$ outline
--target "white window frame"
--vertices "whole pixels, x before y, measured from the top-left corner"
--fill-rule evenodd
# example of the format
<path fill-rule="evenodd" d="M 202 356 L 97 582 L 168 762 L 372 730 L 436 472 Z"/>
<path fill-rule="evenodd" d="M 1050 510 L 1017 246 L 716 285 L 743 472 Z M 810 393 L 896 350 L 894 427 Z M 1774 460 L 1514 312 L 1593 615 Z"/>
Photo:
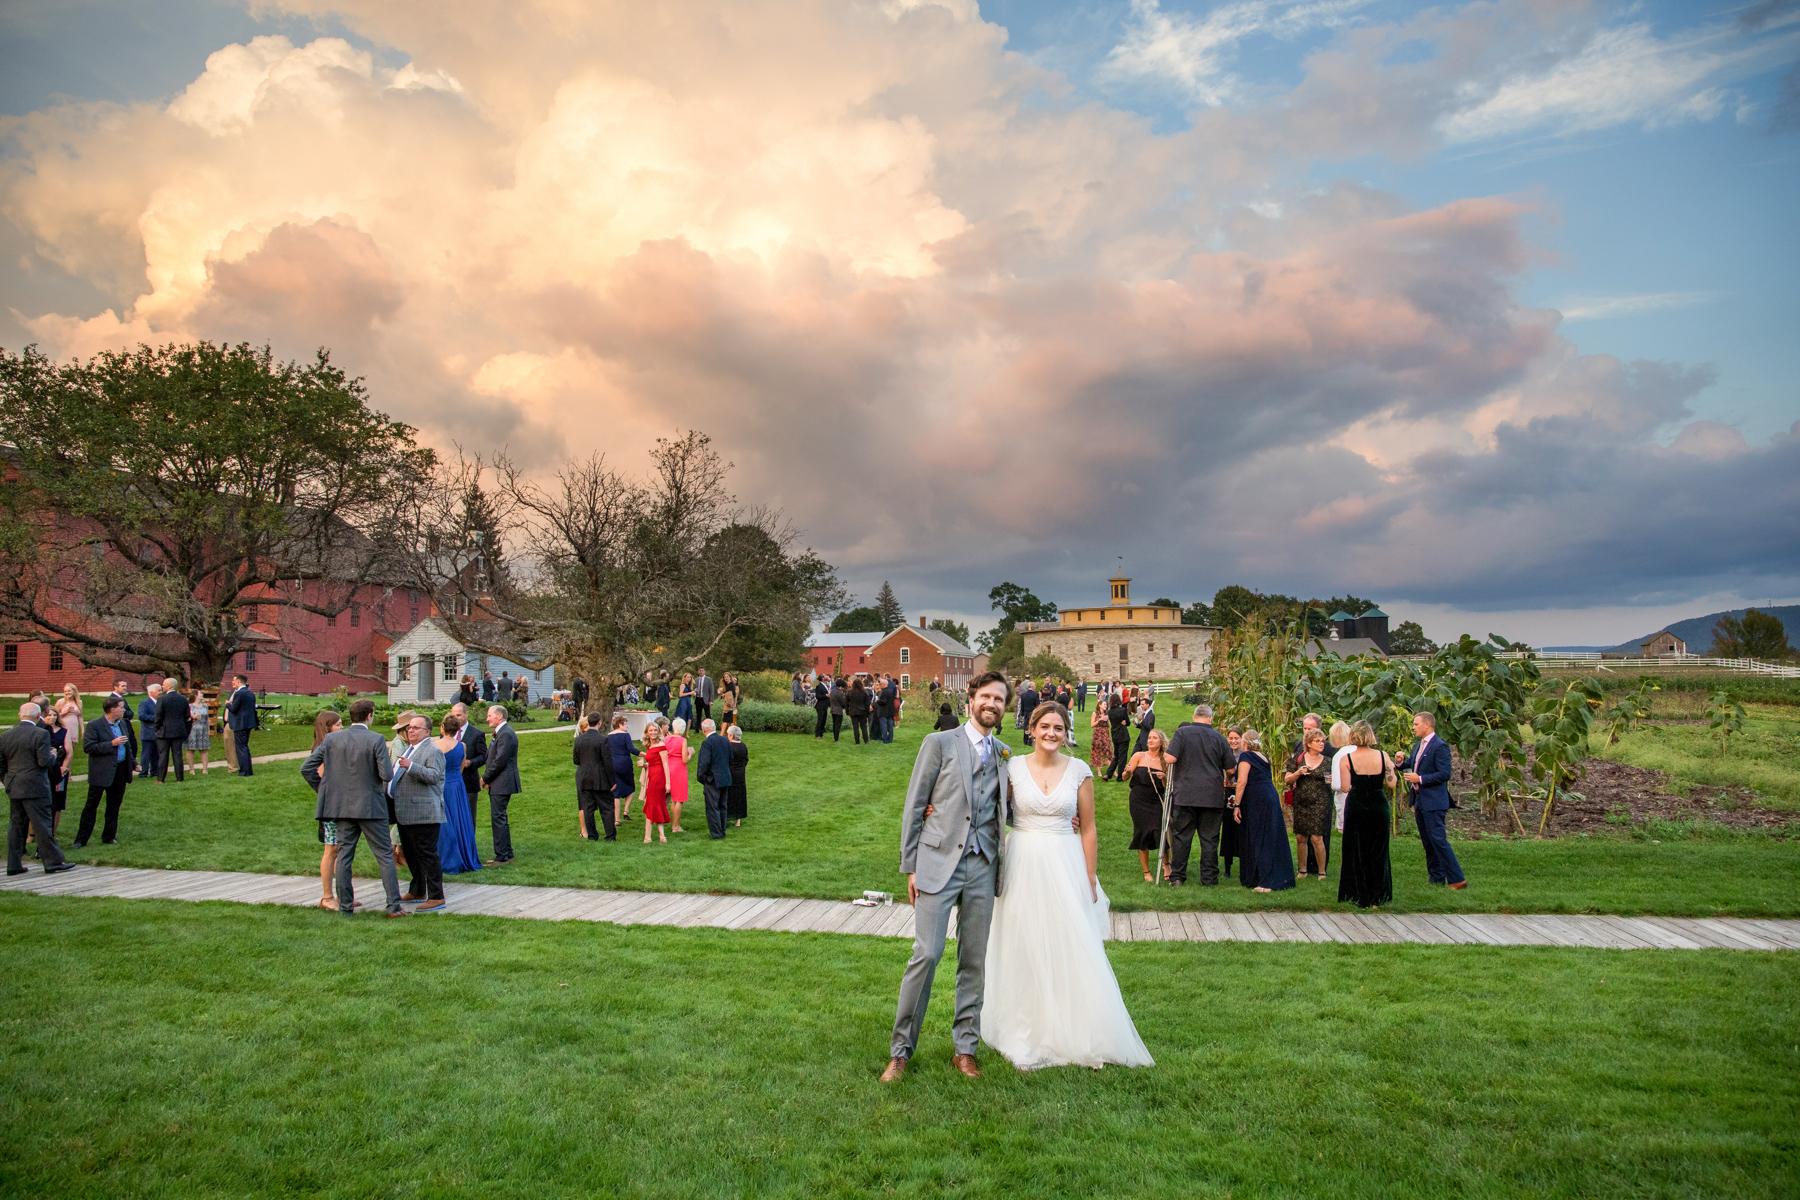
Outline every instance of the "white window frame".
<path fill-rule="evenodd" d="M 902 673 L 900 678 L 902 689 L 911 687 L 910 675 L 906 673 Z"/>
<path fill-rule="evenodd" d="M 911 664 L 910 649 L 912 648 L 904 646 L 900 648 L 900 664 L 907 665 Z"/>
<path fill-rule="evenodd" d="M 446 682 L 455 682 L 458 678 L 457 671 L 458 657 L 457 653 L 446 653 L 441 656 L 442 668 L 441 679 Z"/>
<path fill-rule="evenodd" d="M 397 672 L 395 683 L 408 681 L 411 676 L 412 657 L 408 655 L 399 655 L 396 660 L 397 666 Z"/>

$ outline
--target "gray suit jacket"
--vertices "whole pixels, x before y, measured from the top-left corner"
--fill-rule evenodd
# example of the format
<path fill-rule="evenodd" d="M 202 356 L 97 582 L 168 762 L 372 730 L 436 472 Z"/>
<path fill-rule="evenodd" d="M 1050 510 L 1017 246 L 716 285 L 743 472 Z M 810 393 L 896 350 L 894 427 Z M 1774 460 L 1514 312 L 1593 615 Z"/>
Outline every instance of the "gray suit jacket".
<path fill-rule="evenodd" d="M 11 799 L 47 799 L 52 796 L 48 771 L 58 760 L 50 732 L 34 722 L 20 721 L 0 736 L 0 757 L 5 791 Z"/>
<path fill-rule="evenodd" d="M 432 739 L 428 738 L 410 749 L 412 766 L 404 770 L 395 765 L 395 780 L 392 784 L 395 821 L 401 825 L 442 824 L 445 818 L 444 798 L 445 756 Z"/>
<path fill-rule="evenodd" d="M 973 823 L 971 796 L 978 755 L 962 726 L 952 730 L 929 734 L 923 740 L 908 788 L 903 816 L 900 871 L 917 876 L 915 883 L 921 892 L 936 892 L 944 888 L 963 856 Z M 1007 760 L 1000 760 L 999 771 L 996 895 L 1004 879 L 1003 858 L 1006 827 L 1010 822 Z M 927 805 L 934 810 L 929 818 L 924 814 Z"/>
<path fill-rule="evenodd" d="M 384 786 L 394 771 L 385 740 L 365 726 L 353 725 L 330 733 L 303 763 L 302 774 L 308 783 L 318 788 L 317 819 L 344 819 L 386 820 L 389 812 Z"/>

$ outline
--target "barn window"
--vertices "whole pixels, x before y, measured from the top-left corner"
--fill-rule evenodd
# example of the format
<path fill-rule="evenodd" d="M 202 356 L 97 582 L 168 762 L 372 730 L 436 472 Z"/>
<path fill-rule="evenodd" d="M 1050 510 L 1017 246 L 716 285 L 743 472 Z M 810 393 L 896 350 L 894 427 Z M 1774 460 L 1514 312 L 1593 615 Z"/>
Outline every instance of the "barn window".
<path fill-rule="evenodd" d="M 1128 661 L 1128 648 L 1126 644 L 1119 644 L 1119 659 L 1122 664 Z"/>
<path fill-rule="evenodd" d="M 53 672 L 61 672 L 64 668 L 64 648 L 59 645 L 51 645 L 49 653 L 49 669 Z"/>
<path fill-rule="evenodd" d="M 321 676 L 329 676 L 332 671 L 332 666 L 330 660 L 325 660 L 320 667 Z"/>
<path fill-rule="evenodd" d="M 19 648 L 17 644 L 4 644 L 3 658 L 0 662 L 6 672 L 16 672 L 18 668 L 18 652 Z"/>
<path fill-rule="evenodd" d="M 257 652 L 248 649 L 245 653 L 245 670 L 248 672 L 257 670 Z"/>
<path fill-rule="evenodd" d="M 327 627 L 335 627 L 337 619 L 335 613 L 326 616 L 326 623 L 325 621 Z"/>
<path fill-rule="evenodd" d="M 396 682 L 406 681 L 410 679 L 411 656 L 401 654 L 397 659 L 397 671 Z"/>
<path fill-rule="evenodd" d="M 282 651 L 280 657 L 280 669 L 282 673 L 291 673 L 292 667 L 292 659 L 288 652 Z"/>
<path fill-rule="evenodd" d="M 348 656 L 346 666 L 347 673 L 354 675 L 357 671 L 358 659 L 358 655 L 353 653 Z"/>
<path fill-rule="evenodd" d="M 409 620 L 411 625 L 416 625 L 419 620 L 419 609 L 416 606 L 409 608 Z"/>
<path fill-rule="evenodd" d="M 354 628 L 360 626 L 361 620 L 361 606 L 357 603 L 352 603 L 350 607 L 350 626 Z"/>
<path fill-rule="evenodd" d="M 1093 653 L 1094 649 L 1094 645 L 1090 643 L 1091 644 L 1087 644 L 1087 650 L 1089 654 Z"/>

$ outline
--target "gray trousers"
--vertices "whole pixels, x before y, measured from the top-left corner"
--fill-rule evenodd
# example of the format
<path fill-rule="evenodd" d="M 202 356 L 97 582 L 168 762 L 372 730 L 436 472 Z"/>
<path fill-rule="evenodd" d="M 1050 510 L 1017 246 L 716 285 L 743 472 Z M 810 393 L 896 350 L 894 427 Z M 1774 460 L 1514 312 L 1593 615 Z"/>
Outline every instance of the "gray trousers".
<path fill-rule="evenodd" d="M 945 949 L 951 908 L 960 906 L 956 987 L 952 1039 L 955 1054 L 975 1054 L 980 1040 L 979 1023 L 985 984 L 985 960 L 994 902 L 995 864 L 981 855 L 964 855 L 944 888 L 937 893 L 919 893 L 915 907 L 915 935 L 912 954 L 903 974 L 891 1046 L 891 1057 L 909 1059 L 914 1054 L 926 1012 L 935 973 Z"/>
<path fill-rule="evenodd" d="M 360 836 L 366 836 L 380 868 L 387 911 L 401 911 L 400 893 L 388 823 L 384 818 L 372 819 L 335 818 L 339 841 L 336 863 L 336 890 L 340 912 L 347 916 L 355 914 L 352 872 L 355 850 Z"/>

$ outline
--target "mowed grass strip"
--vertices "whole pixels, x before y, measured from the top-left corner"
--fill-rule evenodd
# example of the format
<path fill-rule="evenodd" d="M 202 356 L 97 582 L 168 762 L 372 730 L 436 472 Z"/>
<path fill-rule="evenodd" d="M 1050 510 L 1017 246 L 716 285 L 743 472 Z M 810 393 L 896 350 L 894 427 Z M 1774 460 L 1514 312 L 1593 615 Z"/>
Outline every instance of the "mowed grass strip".
<path fill-rule="evenodd" d="M 950 971 L 943 971 L 916 1064 L 899 1086 L 878 1086 L 905 944 L 844 937 L 421 918 L 401 922 L 229 905 L 0 896 L 0 936 L 10 968 L 1 983 L 0 1105 L 9 1133 L 0 1190 L 12 1195 L 641 1196 L 1774 1196 L 1800 1191 L 1800 1042 L 1793 1011 L 1800 955 L 1397 946 L 1129 944 L 1110 947 L 1125 996 L 1157 1066 L 1018 1073 L 989 1052 L 985 1081 L 965 1081 L 948 1067 Z"/>
<path fill-rule="evenodd" d="M 676 892 L 705 892 L 849 899 L 868 889 L 902 892 L 905 878 L 898 873 L 899 812 L 924 725 L 901 725 L 893 744 L 858 745 L 789 734 L 749 735 L 749 821 L 717 843 L 707 837 L 698 783 L 682 819 L 689 832 L 649 846 L 642 843 L 641 792 L 616 844 L 579 840 L 569 733 L 545 732 L 520 737 L 523 791 L 510 806 L 516 861 L 460 878 L 477 882 Z M 1578 837 L 1550 841 L 1460 840 L 1454 844 L 1472 884 L 1455 893 L 1428 885 L 1418 838 L 1403 835 L 1392 842 L 1396 912 L 1599 912 L 1630 915 L 1787 917 L 1800 915 L 1800 843 L 1756 836 L 1663 843 Z M 76 860 L 130 866 L 316 874 L 319 856 L 313 795 L 294 760 L 261 765 L 249 781 L 221 772 L 182 784 L 134 782 L 126 795 L 119 846 L 91 845 L 70 855 Z M 1097 785 L 1102 883 L 1118 909 L 1229 911 L 1338 909 L 1335 871 L 1328 881 L 1302 880 L 1292 891 L 1256 896 L 1228 878 L 1220 887 L 1191 886 L 1176 890 L 1146 885 L 1130 843 L 1131 823 L 1123 784 Z M 476 822 L 478 844 L 491 853 L 486 796 Z M 1180 704 L 1162 696 L 1158 719 L 1172 728 Z M 373 876 L 374 861 L 365 847 L 357 854 L 358 873 Z M 1009 718 L 1002 733 L 1017 753 L 1024 750 Z M 65 845 L 74 831 L 65 816 Z"/>

